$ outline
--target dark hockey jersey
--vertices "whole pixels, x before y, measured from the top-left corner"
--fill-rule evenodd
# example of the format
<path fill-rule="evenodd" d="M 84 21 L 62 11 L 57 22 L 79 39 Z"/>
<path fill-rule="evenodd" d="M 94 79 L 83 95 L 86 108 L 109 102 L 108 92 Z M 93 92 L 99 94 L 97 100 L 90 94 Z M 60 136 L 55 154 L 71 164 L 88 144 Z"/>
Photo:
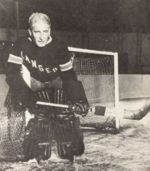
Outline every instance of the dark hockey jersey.
<path fill-rule="evenodd" d="M 27 106 L 35 102 L 34 94 L 33 93 L 30 88 L 21 77 L 21 67 L 23 66 L 27 69 L 31 76 L 39 81 L 44 82 L 50 81 L 58 77 L 59 76 L 61 77 L 63 82 L 70 80 L 75 80 L 77 79 L 72 67 L 72 62 L 70 59 L 70 55 L 67 48 L 67 45 L 62 42 L 57 40 L 53 40 L 48 44 L 44 47 L 38 47 L 34 44 L 30 38 L 24 38 L 16 42 L 9 55 L 7 66 L 6 78 L 8 83 L 15 94 L 14 96 L 18 97 L 18 99 L 22 101 L 21 102 Z"/>
<path fill-rule="evenodd" d="M 27 67 L 32 77 L 33 77 L 40 81 L 48 81 L 53 79 L 59 75 L 59 71 L 64 72 L 72 69 L 72 62 L 70 59 L 70 55 L 67 49 L 67 45 L 62 42 L 54 40 L 51 41 L 47 46 L 38 48 L 29 38 L 28 38 L 17 41 L 9 55 L 8 61 L 9 65 L 10 68 L 12 63 L 17 65 L 15 66 L 22 64 Z M 14 70 L 14 65 L 12 65 L 12 66 Z M 12 73 L 13 70 L 10 69 Z M 20 66 L 16 67 L 19 68 Z"/>

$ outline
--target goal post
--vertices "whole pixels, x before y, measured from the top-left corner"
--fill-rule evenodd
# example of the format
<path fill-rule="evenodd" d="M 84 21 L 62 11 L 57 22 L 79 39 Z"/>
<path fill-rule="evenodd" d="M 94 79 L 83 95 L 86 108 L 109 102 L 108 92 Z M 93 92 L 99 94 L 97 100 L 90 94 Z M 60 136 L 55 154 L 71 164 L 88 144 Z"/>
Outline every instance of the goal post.
<path fill-rule="evenodd" d="M 116 125 L 117 129 L 119 127 L 119 123 L 118 116 L 117 112 L 119 108 L 119 83 L 118 62 L 118 53 L 116 52 L 103 51 L 97 50 L 87 49 L 72 47 L 68 47 L 68 49 L 72 54 L 73 52 L 73 63 L 75 72 L 76 72 L 78 77 L 82 82 L 85 89 L 85 92 L 89 101 L 90 105 L 94 105 L 94 103 L 102 104 L 106 104 L 110 102 L 111 101 L 112 102 L 116 112 Z M 105 94 L 107 94 L 106 98 L 105 99 Z M 88 91 L 92 92 L 93 90 L 93 94 Z M 93 87 L 90 85 L 94 85 Z"/>

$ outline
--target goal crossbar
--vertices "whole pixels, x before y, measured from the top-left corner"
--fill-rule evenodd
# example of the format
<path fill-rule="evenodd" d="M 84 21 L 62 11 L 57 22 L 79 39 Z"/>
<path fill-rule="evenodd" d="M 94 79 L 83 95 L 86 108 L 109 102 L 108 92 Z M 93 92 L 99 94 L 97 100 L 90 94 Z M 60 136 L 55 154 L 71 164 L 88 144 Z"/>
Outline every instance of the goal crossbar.
<path fill-rule="evenodd" d="M 114 56 L 115 54 L 119 54 L 117 52 L 103 51 L 95 50 L 87 49 L 72 47 L 68 47 L 68 50 L 72 52 L 76 52 L 85 53 L 89 53 L 96 54 L 107 55 Z"/>
<path fill-rule="evenodd" d="M 119 108 L 119 78 L 118 74 L 119 76 L 118 71 L 118 54 L 117 52 L 103 51 L 88 49 L 81 48 L 71 47 L 69 45 L 68 50 L 68 51 L 73 52 L 85 53 L 94 54 L 105 55 L 112 56 L 114 57 L 113 61 L 114 59 L 114 87 L 115 91 L 114 89 L 115 93 L 114 91 L 115 97 L 115 108 Z"/>

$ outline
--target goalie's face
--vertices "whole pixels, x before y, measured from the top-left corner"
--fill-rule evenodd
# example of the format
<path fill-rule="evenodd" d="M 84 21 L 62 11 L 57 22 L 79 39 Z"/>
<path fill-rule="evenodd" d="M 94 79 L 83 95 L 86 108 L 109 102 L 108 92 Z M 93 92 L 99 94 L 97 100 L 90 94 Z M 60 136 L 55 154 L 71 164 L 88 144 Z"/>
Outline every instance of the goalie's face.
<path fill-rule="evenodd" d="M 51 38 L 50 33 L 51 31 L 50 26 L 50 25 L 45 22 L 41 20 L 37 21 L 39 22 L 36 22 L 33 24 L 31 29 L 29 29 L 29 33 L 33 40 L 35 44 L 39 47 L 43 47 L 47 45 L 50 41 L 50 36 Z"/>

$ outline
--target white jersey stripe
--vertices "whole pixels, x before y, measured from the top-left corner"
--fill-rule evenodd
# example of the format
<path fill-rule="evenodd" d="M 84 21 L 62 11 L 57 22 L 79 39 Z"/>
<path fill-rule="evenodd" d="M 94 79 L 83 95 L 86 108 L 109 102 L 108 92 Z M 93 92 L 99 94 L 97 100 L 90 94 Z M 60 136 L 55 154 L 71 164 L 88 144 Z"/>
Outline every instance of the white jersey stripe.
<path fill-rule="evenodd" d="M 72 61 L 70 61 L 64 64 L 59 65 L 61 71 L 65 71 L 69 70 L 73 68 L 73 65 Z"/>
<path fill-rule="evenodd" d="M 8 62 L 18 64 L 22 64 L 23 63 L 23 59 L 21 57 L 13 55 L 14 54 L 9 54 Z"/>
<path fill-rule="evenodd" d="M 28 86 L 29 87 L 31 88 L 31 78 L 30 73 L 26 66 L 22 65 L 21 69 L 21 73 L 24 80 Z"/>

